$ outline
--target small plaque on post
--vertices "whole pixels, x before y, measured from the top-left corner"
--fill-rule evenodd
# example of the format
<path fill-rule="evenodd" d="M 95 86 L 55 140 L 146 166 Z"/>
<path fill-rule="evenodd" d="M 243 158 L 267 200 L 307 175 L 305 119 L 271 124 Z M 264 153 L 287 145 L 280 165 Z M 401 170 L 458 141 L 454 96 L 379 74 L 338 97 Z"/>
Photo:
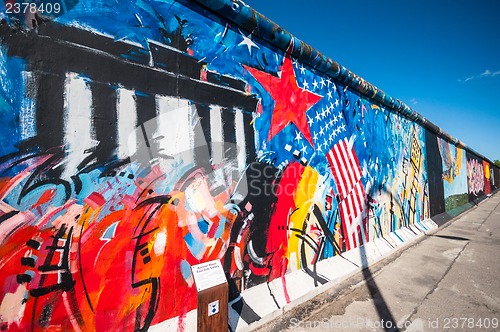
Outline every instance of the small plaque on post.
<path fill-rule="evenodd" d="M 212 316 L 218 313 L 219 313 L 219 299 L 208 304 L 208 316 Z"/>
<path fill-rule="evenodd" d="M 224 271 L 221 264 L 219 260 L 214 260 L 208 262 L 202 263 L 191 267 L 198 292 L 205 290 L 218 285 L 223 284 L 227 282 Z"/>

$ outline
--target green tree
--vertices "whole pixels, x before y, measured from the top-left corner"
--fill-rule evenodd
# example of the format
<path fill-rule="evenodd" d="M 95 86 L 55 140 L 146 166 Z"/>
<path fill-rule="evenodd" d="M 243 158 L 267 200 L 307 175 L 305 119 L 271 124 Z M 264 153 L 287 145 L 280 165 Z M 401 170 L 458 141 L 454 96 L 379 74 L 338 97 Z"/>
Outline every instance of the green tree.
<path fill-rule="evenodd" d="M 494 164 L 499 167 L 500 167 L 500 160 L 494 160 Z"/>

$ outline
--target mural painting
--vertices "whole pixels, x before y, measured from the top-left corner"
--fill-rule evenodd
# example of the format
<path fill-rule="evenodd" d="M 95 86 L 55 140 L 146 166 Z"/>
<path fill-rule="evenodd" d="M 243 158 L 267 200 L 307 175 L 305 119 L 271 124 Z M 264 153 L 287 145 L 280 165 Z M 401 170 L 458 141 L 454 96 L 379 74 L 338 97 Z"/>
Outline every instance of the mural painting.
<path fill-rule="evenodd" d="M 466 154 L 464 150 L 438 137 L 438 144 L 441 156 L 442 164 L 443 168 L 442 173 L 444 188 L 445 205 L 446 211 L 448 211 L 465 204 L 469 201 L 468 197 L 467 170 Z"/>
<path fill-rule="evenodd" d="M 431 217 L 433 182 L 427 156 L 428 132 L 420 125 L 375 102 L 293 57 L 294 40 L 290 40 L 288 51 L 282 51 L 192 1 L 121 1 L 116 3 L 82 0 L 67 5 L 58 15 L 24 15 L 2 13 L 0 28 L 0 111 L 5 127 L 0 133 L 0 324 L 1 330 L 141 331 L 175 318 L 177 330 L 184 330 L 187 313 L 196 308 L 196 292 L 190 266 L 218 258 L 230 279 L 230 311 L 248 324 L 262 318 L 239 296 L 246 290 L 279 279 L 286 302 L 292 301 L 285 276 L 298 270 L 304 271 L 316 287 L 330 280 L 316 270 L 317 262 L 340 254 Z M 486 192 L 483 162 L 440 140 L 438 153 L 442 160 L 439 169 L 449 207 L 462 203 L 467 173 L 469 196 Z"/>
<path fill-rule="evenodd" d="M 485 175 L 483 161 L 471 154 L 467 154 L 467 163 L 468 181 L 469 201 L 473 202 L 475 200 L 479 197 L 485 195 Z"/>

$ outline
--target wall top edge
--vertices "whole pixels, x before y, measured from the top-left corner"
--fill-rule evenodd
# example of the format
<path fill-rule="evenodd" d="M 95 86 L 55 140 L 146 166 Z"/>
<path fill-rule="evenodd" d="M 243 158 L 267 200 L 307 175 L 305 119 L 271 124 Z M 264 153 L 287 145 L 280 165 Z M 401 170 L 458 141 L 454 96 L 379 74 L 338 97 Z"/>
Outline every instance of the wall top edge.
<path fill-rule="evenodd" d="M 417 112 L 402 101 L 391 96 L 338 63 L 296 37 L 240 0 L 176 0 L 180 2 L 193 1 L 201 5 L 205 8 L 226 19 L 247 31 L 319 72 L 324 74 L 353 89 L 369 99 L 374 101 L 404 116 L 417 123 L 453 144 L 474 154 L 491 164 L 493 162 L 461 141 L 455 138 Z"/>

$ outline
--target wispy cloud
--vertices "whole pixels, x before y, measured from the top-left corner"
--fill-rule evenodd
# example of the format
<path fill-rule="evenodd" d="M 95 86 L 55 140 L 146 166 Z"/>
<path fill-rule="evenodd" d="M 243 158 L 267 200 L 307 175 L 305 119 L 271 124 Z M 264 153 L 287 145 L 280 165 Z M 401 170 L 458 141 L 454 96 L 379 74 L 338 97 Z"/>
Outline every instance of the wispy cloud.
<path fill-rule="evenodd" d="M 416 98 L 411 98 L 410 101 L 410 103 L 414 106 L 418 104 L 418 102 Z"/>
<path fill-rule="evenodd" d="M 493 72 L 487 69 L 482 73 L 478 75 L 476 75 L 470 76 L 465 79 L 461 79 L 457 80 L 461 83 L 464 83 L 473 80 L 483 78 L 491 77 L 495 77 L 500 75 L 500 70 Z"/>

